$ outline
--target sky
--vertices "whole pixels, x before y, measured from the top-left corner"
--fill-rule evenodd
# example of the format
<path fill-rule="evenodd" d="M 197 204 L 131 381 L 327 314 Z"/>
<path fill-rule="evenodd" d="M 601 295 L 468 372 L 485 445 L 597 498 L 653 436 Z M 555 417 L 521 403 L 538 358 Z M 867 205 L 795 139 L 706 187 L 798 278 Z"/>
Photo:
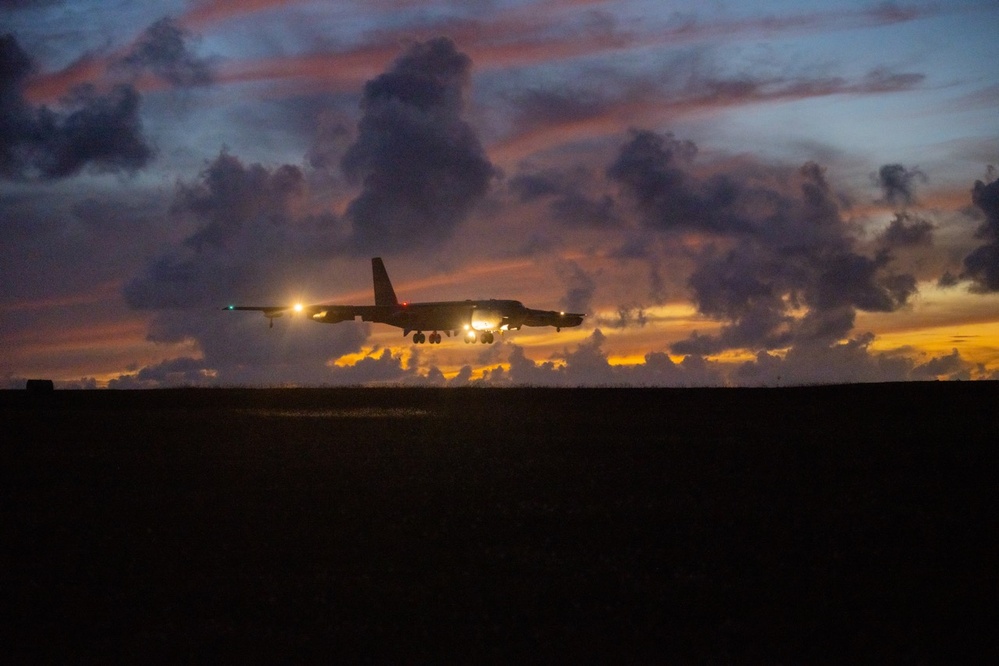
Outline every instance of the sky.
<path fill-rule="evenodd" d="M 999 70 L 994 66 L 999 4 L 992 0 L 934 2 L 661 0 L 296 1 L 292 0 L 0 0 L 0 387 L 21 388 L 27 378 L 50 378 L 61 388 L 151 388 L 177 386 L 323 386 L 327 385 L 760 386 L 884 381 L 999 379 Z M 571 329 L 531 328 L 505 333 L 493 344 L 414 345 L 398 328 L 358 321 L 327 325 L 287 316 L 269 324 L 259 313 L 222 311 L 227 304 L 373 303 L 370 262 L 382 256 L 398 295 L 407 302 L 510 297 L 530 307 L 587 313 L 583 326 Z"/>

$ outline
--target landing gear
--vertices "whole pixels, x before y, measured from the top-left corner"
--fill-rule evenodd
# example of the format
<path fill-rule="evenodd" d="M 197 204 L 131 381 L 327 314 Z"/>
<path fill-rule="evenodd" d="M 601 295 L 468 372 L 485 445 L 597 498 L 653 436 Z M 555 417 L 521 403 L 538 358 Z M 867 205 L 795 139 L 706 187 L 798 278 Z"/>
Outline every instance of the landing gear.
<path fill-rule="evenodd" d="M 477 336 L 473 329 L 467 335 L 463 335 L 463 339 L 466 344 L 471 343 L 480 342 L 483 344 L 493 344 L 495 339 L 493 332 L 487 331 L 482 331 Z M 426 343 L 433 344 L 441 344 L 443 337 L 441 333 L 436 331 L 428 335 L 420 331 L 413 333 L 412 340 L 414 344 L 422 344 Z M 455 332 L 454 336 L 458 336 L 458 332 Z"/>
<path fill-rule="evenodd" d="M 413 336 L 413 344 L 423 344 L 429 341 L 430 344 L 440 344 L 442 340 L 442 337 L 440 333 L 435 331 L 428 336 L 422 332 L 416 332 Z"/>

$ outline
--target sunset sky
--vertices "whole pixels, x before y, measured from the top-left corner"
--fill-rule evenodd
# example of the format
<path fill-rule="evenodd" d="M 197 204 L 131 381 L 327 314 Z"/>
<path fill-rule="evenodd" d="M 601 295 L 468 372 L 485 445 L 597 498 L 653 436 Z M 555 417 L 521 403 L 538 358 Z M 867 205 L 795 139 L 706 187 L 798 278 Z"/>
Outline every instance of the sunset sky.
<path fill-rule="evenodd" d="M 170 1 L 0 0 L 0 387 L 21 388 L 27 378 L 52 378 L 59 387 L 263 386 L 344 384 L 763 385 L 939 379 L 999 379 L 999 70 L 995 67 L 999 9 L 995 0 L 900 1 L 558 0 Z M 359 322 L 323 325 L 296 318 L 275 319 L 273 330 L 259 313 L 223 312 L 225 304 L 373 303 L 370 257 L 382 256 L 401 300 L 513 298 L 531 307 L 587 312 L 583 327 L 508 332 L 492 345 L 414 345 L 398 328 Z"/>

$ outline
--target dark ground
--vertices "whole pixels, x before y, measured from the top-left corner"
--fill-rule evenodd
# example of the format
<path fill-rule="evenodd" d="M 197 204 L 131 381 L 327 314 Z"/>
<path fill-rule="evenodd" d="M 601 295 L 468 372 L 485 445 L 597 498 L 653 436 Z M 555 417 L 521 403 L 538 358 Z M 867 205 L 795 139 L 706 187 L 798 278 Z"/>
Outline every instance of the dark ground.
<path fill-rule="evenodd" d="M 23 391 L 0 392 L 0 628 L 4 663 L 362 661 L 366 662 L 845 663 L 996 663 L 999 541 L 996 516 L 999 383 L 968 382 L 773 389 L 635 390 L 460 389 L 84 391 L 33 396 Z"/>

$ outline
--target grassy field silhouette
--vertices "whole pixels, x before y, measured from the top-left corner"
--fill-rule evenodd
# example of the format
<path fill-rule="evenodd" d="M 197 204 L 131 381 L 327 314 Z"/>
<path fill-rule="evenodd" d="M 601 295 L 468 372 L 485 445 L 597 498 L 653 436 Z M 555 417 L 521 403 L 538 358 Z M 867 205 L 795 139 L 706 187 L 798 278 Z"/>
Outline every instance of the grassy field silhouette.
<path fill-rule="evenodd" d="M 508 662 L 513 661 L 700 661 L 800 663 L 982 661 L 999 653 L 995 631 L 999 542 L 994 513 L 999 385 L 988 381 L 754 389 L 206 389 L 143 391 L 0 392 L 5 444 L 0 447 L 5 653 L 15 662 L 212 661 Z"/>

